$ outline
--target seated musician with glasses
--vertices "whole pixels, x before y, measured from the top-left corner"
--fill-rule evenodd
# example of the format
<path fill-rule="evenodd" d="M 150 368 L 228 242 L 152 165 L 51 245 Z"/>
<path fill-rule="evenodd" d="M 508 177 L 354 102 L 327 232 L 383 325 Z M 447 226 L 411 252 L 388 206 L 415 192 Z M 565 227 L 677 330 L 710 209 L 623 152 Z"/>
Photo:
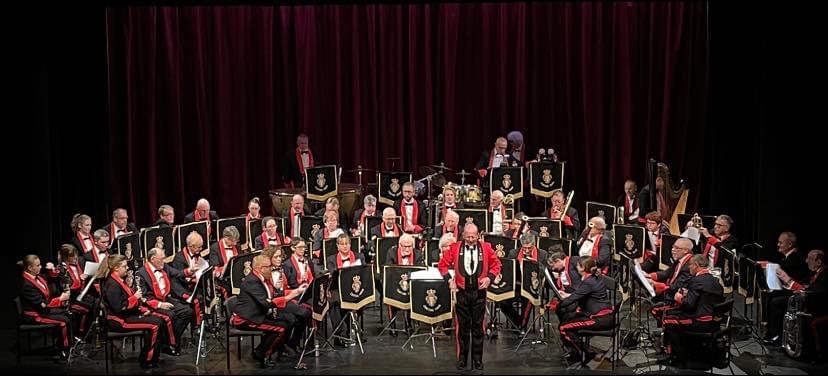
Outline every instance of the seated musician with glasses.
<path fill-rule="evenodd" d="M 671 250 L 674 262 L 668 269 L 646 275 L 648 281 L 653 287 L 657 295 L 653 300 L 659 299 L 663 300 L 658 304 L 654 305 L 651 312 L 656 320 L 658 327 L 661 327 L 663 314 L 667 311 L 678 308 L 679 306 L 674 299 L 676 293 L 681 289 L 686 287 L 692 275 L 691 275 L 688 263 L 692 256 L 693 242 L 687 238 L 680 238 L 674 244 Z"/>

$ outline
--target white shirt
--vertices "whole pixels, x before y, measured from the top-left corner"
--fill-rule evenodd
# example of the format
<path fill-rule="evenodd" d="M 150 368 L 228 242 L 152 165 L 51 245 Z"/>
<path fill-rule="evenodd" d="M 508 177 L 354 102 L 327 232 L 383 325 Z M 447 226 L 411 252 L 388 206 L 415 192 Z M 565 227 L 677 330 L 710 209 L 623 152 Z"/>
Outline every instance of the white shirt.
<path fill-rule="evenodd" d="M 281 289 L 282 283 L 282 275 L 284 274 L 277 270 L 273 270 L 275 271 L 272 271 L 272 278 L 273 284 L 277 289 Z"/>
<path fill-rule="evenodd" d="M 329 239 L 335 238 L 344 233 L 344 231 L 340 228 L 338 228 L 332 231 L 329 231 L 328 238 Z"/>
<path fill-rule="evenodd" d="M 489 167 L 495 168 L 496 167 L 500 167 L 503 161 L 503 155 L 499 154 L 496 154 L 493 159 L 492 164 L 493 165 Z"/>
<path fill-rule="evenodd" d="M 391 229 L 385 228 L 385 233 L 384 237 L 394 237 L 395 235 L 394 228 L 392 227 Z"/>
<path fill-rule="evenodd" d="M 229 261 L 234 256 L 232 247 L 228 247 L 222 240 L 222 245 L 224 246 L 224 250 L 226 258 Z"/>
<path fill-rule="evenodd" d="M 469 247 L 468 245 L 464 245 L 465 249 L 464 264 L 466 271 L 468 275 L 472 275 L 477 268 L 478 258 L 478 253 L 475 247 Z"/>
<path fill-rule="evenodd" d="M 300 153 L 303 167 L 309 167 L 309 153 L 301 153 L 301 150 Z"/>
<path fill-rule="evenodd" d="M 157 282 L 160 290 L 163 295 L 164 293 L 165 295 L 167 286 L 166 287 L 166 282 L 163 277 L 163 274 L 162 269 L 157 269 L 153 266 L 151 266 L 151 269 L 153 269 L 153 275 Z"/>
<path fill-rule="evenodd" d="M 414 206 L 412 205 L 407 205 L 405 200 L 402 201 L 403 210 L 405 210 L 406 216 L 406 223 L 412 226 L 413 226 L 413 210 Z"/>
<path fill-rule="evenodd" d="M 628 219 L 631 220 L 636 220 L 638 217 L 640 208 L 636 208 L 632 213 L 627 213 L 628 215 Z M 631 198 L 630 196 L 624 196 L 626 197 L 627 205 L 632 208 L 632 202 L 634 201 L 634 197 Z"/>
<path fill-rule="evenodd" d="M 306 280 L 307 270 L 307 257 L 306 259 L 305 257 L 304 262 L 299 262 L 298 258 L 296 261 L 299 268 L 300 275 L 299 280 L 302 281 Z"/>
<path fill-rule="evenodd" d="M 657 239 L 657 237 L 655 233 L 653 232 L 647 231 L 647 235 L 648 235 L 650 240 L 650 244 L 653 245 L 653 252 L 657 252 L 657 247 L 655 246 Z"/>
<path fill-rule="evenodd" d="M 82 236 L 83 240 L 84 238 L 83 243 L 84 251 L 88 252 L 89 251 L 93 250 L 94 244 L 92 240 L 92 236 L 91 235 L 84 237 Z"/>
<path fill-rule="evenodd" d="M 301 225 L 300 220 L 301 222 L 301 217 L 299 213 L 295 213 L 293 217 L 293 237 L 299 237 L 300 235 Z M 291 208 L 291 212 L 293 211 Z"/>
<path fill-rule="evenodd" d="M 594 238 L 593 236 L 589 236 L 582 244 L 579 250 L 579 255 L 580 257 L 584 257 L 591 256 L 592 254 L 592 250 L 594 242 Z"/>
<path fill-rule="evenodd" d="M 500 212 L 499 207 L 495 208 L 493 208 L 492 213 L 492 232 L 497 233 L 499 233 L 498 234 L 503 232 L 503 220 L 502 222 L 503 213 Z"/>

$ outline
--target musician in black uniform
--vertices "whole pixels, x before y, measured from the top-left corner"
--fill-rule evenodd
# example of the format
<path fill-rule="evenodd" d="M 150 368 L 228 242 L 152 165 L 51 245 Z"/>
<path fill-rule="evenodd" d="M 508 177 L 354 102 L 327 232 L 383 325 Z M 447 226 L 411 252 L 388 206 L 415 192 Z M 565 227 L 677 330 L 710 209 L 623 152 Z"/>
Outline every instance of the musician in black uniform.
<path fill-rule="evenodd" d="M 582 257 L 577 264 L 578 271 L 581 275 L 581 282 L 573 293 L 561 292 L 563 300 L 557 308 L 565 310 L 576 304 L 580 309 L 573 318 L 561 324 L 559 330 L 564 344 L 570 350 L 568 359 L 579 359 L 581 352 L 589 350 L 580 347 L 576 332 L 580 330 L 590 330 L 597 331 L 608 330 L 613 327 L 612 317 L 613 307 L 610 301 L 606 285 L 600 275 L 601 274 L 594 260 L 590 257 Z"/>
<path fill-rule="evenodd" d="M 59 252 L 60 265 L 50 270 L 50 277 L 60 282 L 59 280 L 65 278 L 69 285 L 70 291 L 69 308 L 77 319 L 72 321 L 75 324 L 73 332 L 78 336 L 83 336 L 92 318 L 92 314 L 96 305 L 96 290 L 90 289 L 80 302 L 76 299 L 85 287 L 88 276 L 83 274 L 85 262 L 81 264 L 77 249 L 70 244 L 63 244 Z"/>
<path fill-rule="evenodd" d="M 225 268 L 227 267 L 230 259 L 240 254 L 238 243 L 240 236 L 238 229 L 234 226 L 228 226 L 222 230 L 222 237 L 215 243 L 210 246 L 209 260 L 209 264 L 214 266 L 214 274 L 218 286 L 225 298 L 227 298 L 231 289 L 229 282 L 229 273 L 224 273 Z"/>
<path fill-rule="evenodd" d="M 152 226 L 167 227 L 174 226 L 174 221 L 175 215 L 173 207 L 169 205 L 161 205 L 158 210 L 158 219 L 154 222 Z"/>
<path fill-rule="evenodd" d="M 312 308 L 309 304 L 300 302 L 294 299 L 286 302 L 285 307 L 280 310 L 279 314 L 289 322 L 293 328 L 291 335 L 286 342 L 287 348 L 280 347 L 279 350 L 291 356 L 296 354 L 299 342 L 304 334 L 306 328 L 310 322 L 312 317 Z M 283 266 L 285 257 L 282 247 L 270 246 L 262 251 L 262 255 L 270 259 L 272 266 L 272 277 L 271 281 L 275 289 L 276 296 L 284 296 L 290 293 L 291 291 L 284 274 Z"/>
<path fill-rule="evenodd" d="M 460 236 L 461 228 L 459 225 L 459 214 L 453 210 L 449 209 L 444 215 L 442 225 L 436 227 L 433 237 L 438 238 L 445 234 L 452 234 L 455 238 Z"/>
<path fill-rule="evenodd" d="M 673 245 L 671 251 L 674 262 L 669 268 L 663 271 L 651 273 L 646 276 L 656 293 L 656 300 L 660 299 L 661 301 L 653 306 L 651 312 L 656 320 L 658 326 L 661 327 L 662 317 L 665 312 L 678 307 L 674 300 L 675 293 L 682 288 L 686 288 L 689 281 L 692 276 L 687 264 L 692 256 L 693 245 L 692 240 L 685 238 L 680 238 Z"/>
<path fill-rule="evenodd" d="M 369 194 L 363 199 L 364 207 L 355 210 L 353 220 L 351 223 L 351 232 L 353 236 L 361 236 L 365 230 L 366 222 L 366 217 L 378 215 L 377 210 L 377 198 L 374 196 Z"/>
<path fill-rule="evenodd" d="M 563 291 L 572 294 L 581 282 L 581 274 L 578 270 L 577 265 L 581 257 L 575 256 L 566 256 L 560 246 L 556 248 L 549 256 L 547 260 L 548 267 L 551 271 L 559 273 L 559 277 L 555 281 L 555 285 L 559 291 Z M 560 322 L 565 322 L 571 320 L 575 312 L 575 305 L 570 305 L 571 309 L 559 309 L 560 301 L 556 298 L 551 300 L 548 306 L 552 311 L 556 312 Z M 551 246 L 549 250 L 554 250 Z"/>
<path fill-rule="evenodd" d="M 338 252 L 327 260 L 327 270 L 332 273 L 334 279 L 338 279 L 338 275 L 334 271 L 344 268 L 357 265 L 365 265 L 365 260 L 362 254 L 352 250 L 350 240 L 347 234 L 342 234 L 337 237 L 336 243 Z M 338 325 L 347 311 L 341 308 L 341 304 L 339 296 L 339 285 L 331 288 L 329 297 L 330 307 L 330 315 L 331 321 L 334 326 Z M 342 337 L 347 337 L 351 326 L 348 321 L 341 325 L 337 334 Z M 339 346 L 345 347 L 345 345 L 339 338 L 335 338 L 335 344 Z M 362 342 L 366 341 L 365 336 L 361 337 Z M 350 318 L 345 319 L 350 321 Z"/>
<path fill-rule="evenodd" d="M 402 191 L 403 197 L 395 202 L 393 206 L 395 210 L 402 218 L 402 228 L 407 233 L 413 233 L 417 234 L 422 232 L 427 226 L 426 209 L 422 202 L 418 200 L 414 197 L 415 193 L 415 188 L 413 182 L 405 182 L 402 186 Z"/>
<path fill-rule="evenodd" d="M 547 252 L 536 247 L 536 236 L 530 233 L 526 233 L 520 236 L 520 248 L 511 250 L 507 257 L 513 259 L 518 266 L 515 278 L 518 283 L 522 282 L 522 267 L 524 259 L 538 262 L 540 267 L 543 267 L 547 258 Z M 499 303 L 499 307 L 508 318 L 523 332 L 526 328 L 531 311 L 532 305 L 526 297 L 519 296 L 505 300 Z M 520 311 L 515 307 L 515 303 L 519 303 Z M 516 292 L 520 290 L 516 285 Z"/>
<path fill-rule="evenodd" d="M 45 324 L 54 325 L 60 334 L 60 339 L 57 343 L 59 354 L 64 359 L 68 357 L 68 350 L 71 346 L 72 326 L 70 318 L 67 314 L 66 307 L 70 298 L 70 291 L 64 291 L 59 294 L 53 294 L 49 287 L 47 279 L 40 274 L 42 268 L 40 259 L 37 255 L 29 254 L 16 264 L 22 268 L 22 276 L 20 300 L 23 312 L 21 322 L 29 324 Z"/>
<path fill-rule="evenodd" d="M 203 247 L 203 240 L 201 236 L 198 232 L 192 231 L 186 238 L 186 246 L 176 253 L 174 258 L 170 266 L 175 269 L 180 270 L 184 274 L 183 278 L 176 278 L 172 279 L 173 291 L 181 291 L 180 298 L 185 302 L 190 299 L 190 294 L 194 294 L 197 296 L 192 298 L 189 304 L 193 311 L 193 318 L 192 323 L 194 327 L 200 327 L 202 318 L 201 299 L 202 297 L 199 291 L 194 292 L 197 281 L 195 274 L 199 268 L 207 268 L 204 265 L 208 263 L 201 255 L 201 251 Z"/>
<path fill-rule="evenodd" d="M 571 206 L 567 208 L 566 213 L 562 213 L 563 210 L 566 203 L 566 199 L 562 191 L 558 190 L 553 193 L 551 200 L 551 207 L 543 215 L 549 218 L 557 220 L 561 220 L 564 230 L 564 237 L 568 239 L 575 238 L 580 232 L 580 221 L 577 209 Z"/>
<path fill-rule="evenodd" d="M 389 248 L 385 260 L 385 265 L 398 265 L 411 266 L 415 265 L 419 266 L 424 265 L 423 260 L 423 253 L 415 248 L 415 241 L 413 236 L 409 234 L 403 234 L 398 241 L 398 245 Z M 387 305 L 388 309 L 388 316 L 389 322 L 401 309 Z M 405 323 L 405 329 L 408 331 L 411 327 L 410 318 L 406 318 Z M 397 335 L 396 330 L 389 333 L 393 336 Z M 392 329 L 396 329 L 396 320 L 392 325 Z"/>
<path fill-rule="evenodd" d="M 112 214 L 112 222 L 111 222 L 101 229 L 106 230 L 109 234 L 111 239 L 113 239 L 113 244 L 117 244 L 114 240 L 123 235 L 139 232 L 135 224 L 128 222 L 128 212 L 122 208 L 116 208 Z"/>
<path fill-rule="evenodd" d="M 805 334 L 809 328 L 816 347 L 816 353 L 821 356 L 828 350 L 825 343 L 828 338 L 828 302 L 828 273 L 824 273 L 826 269 L 825 254 L 823 250 L 816 249 L 809 252 L 806 260 L 809 270 L 813 273 L 806 284 L 798 282 L 784 272 L 780 273 L 780 279 L 786 288 L 799 295 L 804 299 L 804 311 L 812 316 Z M 778 310 L 782 312 L 787 312 L 786 303 L 774 300 L 771 306 L 772 311 Z"/>
<path fill-rule="evenodd" d="M 280 314 L 280 310 L 285 308 L 287 302 L 301 295 L 308 285 L 301 285 L 282 296 L 278 296 L 272 283 L 272 267 L 271 260 L 262 254 L 253 258 L 252 271 L 243 280 L 236 307 L 231 320 L 232 325 L 245 329 L 257 330 L 265 332 L 261 342 L 253 351 L 253 357 L 263 369 L 275 365 L 270 356 L 276 348 L 284 343 L 293 325 L 287 316 Z"/>
<path fill-rule="evenodd" d="M 260 250 L 270 246 L 279 246 L 289 244 L 291 238 L 287 237 L 283 238 L 279 231 L 277 231 L 277 226 L 275 218 L 270 216 L 263 217 L 262 224 L 263 230 L 261 234 L 255 237 L 254 244 L 254 249 Z"/>
<path fill-rule="evenodd" d="M 682 333 L 689 332 L 714 332 L 719 328 L 719 323 L 713 315 L 713 307 L 724 300 L 723 288 L 719 280 L 711 274 L 708 269 L 709 261 L 705 256 L 696 254 L 687 263 L 691 276 L 686 288 L 682 288 L 674 294 L 674 300 L 678 305 L 678 309 L 668 311 L 663 318 L 664 335 L 667 348 L 668 357 L 660 360 L 659 362 L 668 364 L 685 363 L 687 355 L 682 339 Z"/>
<path fill-rule="evenodd" d="M 139 357 L 140 368 L 158 368 L 159 351 L 161 343 L 167 342 L 167 333 L 164 329 L 165 321 L 160 317 L 150 314 L 147 307 L 142 306 L 143 292 L 139 291 L 134 291 L 132 287 L 127 285 L 124 279 L 127 274 L 128 264 L 125 255 L 111 255 L 106 258 L 106 262 L 100 266 L 97 274 L 98 278 L 105 278 L 102 289 L 103 302 L 107 310 L 107 320 L 108 330 L 114 332 L 126 332 L 139 330 L 145 332 Z"/>
<path fill-rule="evenodd" d="M 190 292 L 184 285 L 186 276 L 183 271 L 172 267 L 164 262 L 165 254 L 163 249 L 153 248 L 146 253 L 147 261 L 137 274 L 141 277 L 142 291 L 146 291 L 146 304 L 155 312 L 160 313 L 163 317 L 167 326 L 167 334 L 170 339 L 171 355 L 180 355 L 180 349 L 181 337 L 188 324 L 193 318 L 193 310 L 182 297 Z M 179 283 L 172 282 L 177 279 Z"/>
<path fill-rule="evenodd" d="M 443 254 L 438 266 L 439 272 L 450 285 L 451 290 L 456 292 L 455 319 L 455 325 L 457 353 L 457 369 L 465 369 L 469 353 L 471 353 L 474 369 L 483 369 L 482 356 L 484 318 L 487 288 L 501 271 L 501 262 L 492 249 L 490 244 L 479 240 L 479 233 L 476 225 L 472 223 L 465 225 L 463 235 L 464 241 L 453 244 L 451 248 Z M 454 278 L 449 273 L 449 268 L 454 269 Z M 471 344 L 468 336 L 471 332 Z"/>
<path fill-rule="evenodd" d="M 606 223 L 603 218 L 595 216 L 588 221 L 588 226 L 576 243 L 579 257 L 592 257 L 604 275 L 609 275 L 609 269 L 611 262 L 612 239 L 609 231 L 606 231 Z"/>
<path fill-rule="evenodd" d="M 810 275 L 806 261 L 806 257 L 805 253 L 798 250 L 796 246 L 796 236 L 793 232 L 785 231 L 778 238 L 778 252 L 782 258 L 779 262 L 779 269 L 777 269 L 777 274 L 781 279 L 783 275 L 801 284 L 807 283 Z M 767 328 L 766 335 L 764 339 L 766 344 L 777 345 L 781 343 L 781 330 L 783 317 L 786 311 L 786 307 L 792 292 L 790 289 L 773 290 L 768 294 L 764 295 L 762 300 L 764 312 L 768 312 L 766 319 L 768 323 Z M 770 307 L 778 307 L 779 309 L 771 311 Z"/>

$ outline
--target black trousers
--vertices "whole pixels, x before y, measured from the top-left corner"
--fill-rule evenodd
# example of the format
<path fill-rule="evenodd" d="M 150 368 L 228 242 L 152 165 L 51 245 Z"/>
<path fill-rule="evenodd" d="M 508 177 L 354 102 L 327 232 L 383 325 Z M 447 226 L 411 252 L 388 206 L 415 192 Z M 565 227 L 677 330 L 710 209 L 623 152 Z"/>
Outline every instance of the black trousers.
<path fill-rule="evenodd" d="M 791 292 L 787 290 L 782 290 L 780 291 L 775 291 L 770 294 L 766 295 L 764 300 L 767 307 L 765 316 L 768 322 L 766 335 L 769 337 L 777 336 L 782 334 L 782 327 L 785 313 L 787 312 L 788 301 L 791 295 Z"/>
<path fill-rule="evenodd" d="M 529 303 L 527 298 L 521 296 L 521 297 L 514 298 L 503 301 L 498 304 L 501 310 L 511 322 L 521 329 L 525 329 L 531 310 L 532 305 Z M 515 302 L 519 302 L 519 309 L 515 307 Z"/>
<path fill-rule="evenodd" d="M 466 360 L 470 351 L 473 361 L 482 361 L 484 320 L 486 296 L 486 290 L 482 289 L 458 289 L 456 296 L 456 306 L 455 329 L 457 333 L 456 350 L 458 360 Z"/>
<path fill-rule="evenodd" d="M 167 331 L 168 336 L 172 335 L 168 344 L 171 346 L 180 346 L 183 333 L 187 326 L 192 321 L 194 314 L 193 309 L 186 303 L 173 298 L 168 298 L 167 301 L 173 304 L 173 308 L 169 310 L 163 309 L 154 310 L 154 311 L 165 316 L 170 320 L 165 319 L 165 323 L 170 322 L 173 332 Z"/>
<path fill-rule="evenodd" d="M 599 331 L 608 330 L 613 327 L 612 314 L 607 314 L 596 317 L 589 316 L 579 311 L 571 320 L 561 323 L 559 329 L 562 341 L 565 346 L 572 348 L 579 352 L 585 351 L 579 346 L 580 338 L 576 333 L 580 330 L 588 330 Z"/>
<path fill-rule="evenodd" d="M 663 330 L 668 350 L 667 352 L 683 359 L 686 359 L 690 352 L 688 345 L 691 343 L 686 339 L 682 340 L 682 334 L 688 332 L 694 332 L 713 333 L 718 329 L 719 323 L 715 321 L 699 321 L 692 317 L 681 315 L 671 316 L 673 315 L 665 315 L 663 319 Z"/>
<path fill-rule="evenodd" d="M 70 318 L 64 309 L 51 308 L 45 313 L 28 311 L 24 312 L 21 322 L 29 324 L 45 324 L 54 325 L 56 330 L 60 333 L 60 338 L 59 347 L 63 349 L 67 349 L 71 346 L 72 328 L 72 323 Z"/>
<path fill-rule="evenodd" d="M 278 310 L 278 314 L 286 323 L 286 329 L 290 331 L 287 341 L 287 345 L 294 348 L 297 347 L 309 323 L 313 313 L 307 308 L 299 305 L 292 301 L 286 303 L 284 308 Z"/>
<path fill-rule="evenodd" d="M 140 330 L 144 331 L 144 336 L 143 345 L 139 357 L 139 362 L 148 364 L 157 363 L 160 354 L 159 347 L 161 343 L 167 341 L 166 337 L 165 322 L 161 317 L 150 315 L 140 317 L 136 315 L 123 318 L 111 314 L 107 316 L 109 331 L 116 332 L 126 332 Z"/>
<path fill-rule="evenodd" d="M 276 348 L 285 342 L 286 337 L 289 324 L 284 316 L 280 315 L 276 319 L 270 316 L 266 318 L 260 323 L 249 321 L 235 315 L 233 324 L 240 328 L 245 329 L 259 330 L 264 332 L 261 343 L 254 349 L 254 356 L 256 359 L 269 358 Z"/>

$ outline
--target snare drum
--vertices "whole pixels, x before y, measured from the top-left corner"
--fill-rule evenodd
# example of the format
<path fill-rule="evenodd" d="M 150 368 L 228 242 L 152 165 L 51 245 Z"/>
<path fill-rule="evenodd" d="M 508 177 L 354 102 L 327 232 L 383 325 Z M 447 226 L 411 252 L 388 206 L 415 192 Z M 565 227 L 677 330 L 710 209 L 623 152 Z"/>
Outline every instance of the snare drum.
<path fill-rule="evenodd" d="M 305 191 L 300 188 L 282 188 L 271 190 L 269 192 L 272 202 L 273 214 L 275 217 L 279 217 L 291 207 L 292 197 L 297 194 L 305 196 Z"/>

